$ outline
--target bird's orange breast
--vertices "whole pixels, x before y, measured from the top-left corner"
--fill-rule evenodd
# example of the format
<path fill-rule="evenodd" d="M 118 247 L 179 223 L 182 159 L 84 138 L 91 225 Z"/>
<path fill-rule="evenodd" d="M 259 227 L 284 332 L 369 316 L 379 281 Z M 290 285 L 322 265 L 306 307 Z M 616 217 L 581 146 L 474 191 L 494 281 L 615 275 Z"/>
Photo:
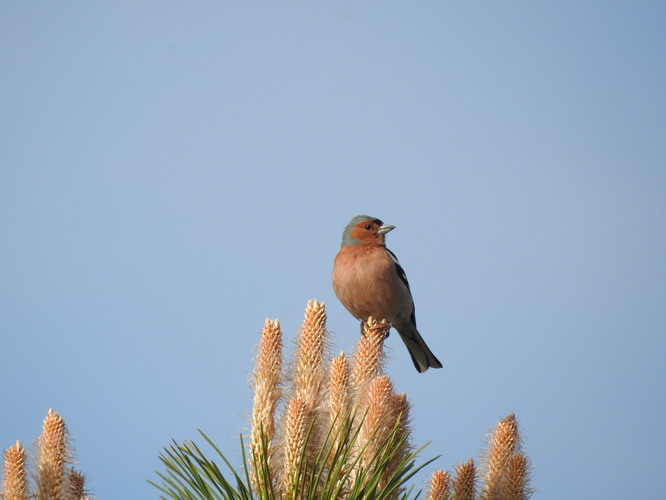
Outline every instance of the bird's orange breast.
<path fill-rule="evenodd" d="M 398 316 L 409 317 L 413 307 L 409 291 L 400 280 L 395 269 L 395 264 L 383 246 L 370 247 L 364 245 L 344 246 L 336 256 L 333 273 L 333 288 L 338 298 L 348 311 L 357 319 L 364 320 L 371 316 L 376 319 L 384 319 L 392 323 Z"/>

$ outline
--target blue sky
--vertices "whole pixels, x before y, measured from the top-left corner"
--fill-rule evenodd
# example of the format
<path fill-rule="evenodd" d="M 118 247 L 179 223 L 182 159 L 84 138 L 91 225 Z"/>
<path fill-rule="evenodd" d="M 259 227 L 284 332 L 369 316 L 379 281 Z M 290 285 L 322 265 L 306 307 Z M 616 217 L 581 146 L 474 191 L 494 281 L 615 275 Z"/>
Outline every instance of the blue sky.
<path fill-rule="evenodd" d="M 59 412 L 70 427 L 80 464 L 97 498 L 157 498 L 157 491 L 145 482 L 160 465 L 156 455 L 172 440 L 195 438 L 201 427 L 232 457 L 238 457 L 238 435 L 247 428 L 253 351 L 265 318 L 279 318 L 288 339 L 295 336 L 308 298 L 325 301 L 337 351 L 352 349 L 359 327 L 334 297 L 329 278 L 344 226 L 356 214 L 370 214 L 398 227 L 387 239 L 409 276 L 421 332 L 445 368 L 418 375 L 397 335 L 390 336 L 388 374 L 411 401 L 415 444 L 432 440 L 423 458 L 442 454 L 436 465 L 447 469 L 482 452 L 487 431 L 508 412 L 516 412 L 534 468 L 535 499 L 657 498 L 666 456 L 666 360 L 666 8 L 662 2 L 465 2 L 343 3 L 294 2 L 239 4 L 225 2 L 3 3 L 0 7 L 0 329 L 1 447 L 34 440 L 49 407 Z"/>

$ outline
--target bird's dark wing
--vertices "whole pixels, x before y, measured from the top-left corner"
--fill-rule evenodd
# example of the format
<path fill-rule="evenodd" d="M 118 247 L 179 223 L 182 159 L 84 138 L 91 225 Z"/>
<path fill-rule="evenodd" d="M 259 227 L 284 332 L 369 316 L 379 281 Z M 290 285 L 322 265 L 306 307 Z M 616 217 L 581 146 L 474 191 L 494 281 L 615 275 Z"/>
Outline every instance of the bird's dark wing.
<path fill-rule="evenodd" d="M 387 248 L 386 250 L 391 257 L 393 261 L 395 264 L 396 271 L 402 282 L 404 283 L 408 290 L 410 290 L 410 287 L 405 273 L 398 260 L 396 256 L 392 251 Z"/>

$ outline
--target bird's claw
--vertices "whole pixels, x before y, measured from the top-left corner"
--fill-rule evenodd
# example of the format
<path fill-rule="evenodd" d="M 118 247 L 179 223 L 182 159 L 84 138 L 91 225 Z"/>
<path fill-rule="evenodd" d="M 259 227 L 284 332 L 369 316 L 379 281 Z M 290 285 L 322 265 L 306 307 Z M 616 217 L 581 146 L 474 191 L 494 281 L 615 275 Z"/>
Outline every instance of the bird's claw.
<path fill-rule="evenodd" d="M 365 327 L 367 324 L 367 322 L 362 320 L 360 322 L 360 332 L 362 336 L 365 336 Z M 390 323 L 389 326 L 390 328 L 386 331 L 385 339 L 389 339 L 390 333 L 392 326 Z M 381 321 L 384 322 L 386 321 Z"/>

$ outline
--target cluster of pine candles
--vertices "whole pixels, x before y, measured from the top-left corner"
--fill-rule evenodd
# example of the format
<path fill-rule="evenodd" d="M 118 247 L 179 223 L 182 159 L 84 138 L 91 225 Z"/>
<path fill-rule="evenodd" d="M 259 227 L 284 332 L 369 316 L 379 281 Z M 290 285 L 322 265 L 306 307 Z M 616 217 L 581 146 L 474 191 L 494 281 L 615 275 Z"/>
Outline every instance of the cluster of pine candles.
<path fill-rule="evenodd" d="M 267 320 L 262 333 L 253 377 L 254 399 L 249 447 L 252 485 L 261 498 L 408 498 L 406 482 L 432 460 L 416 467 L 415 458 L 420 449 L 414 450 L 410 444 L 409 405 L 405 393 L 398 394 L 391 380 L 384 372 L 384 343 L 391 325 L 370 318 L 363 326 L 363 331 L 351 358 L 342 353 L 328 361 L 326 354 L 330 351 L 324 304 L 311 300 L 306 308 L 293 362 L 284 369 L 282 333 L 278 322 Z M 521 450 L 517 421 L 511 414 L 499 422 L 491 436 L 480 472 L 471 459 L 455 468 L 454 473 L 437 469 L 432 475 L 427 490 L 426 499 L 476 500 L 522 500 L 530 497 L 528 460 Z M 281 416 L 276 413 L 281 404 L 283 408 Z"/>
<path fill-rule="evenodd" d="M 230 471 L 226 474 L 192 442 L 174 443 L 159 456 L 166 471 L 157 473 L 161 483 L 151 482 L 168 499 L 258 499 L 265 500 L 336 499 L 405 499 L 420 496 L 408 482 L 435 459 L 417 465 L 417 456 L 424 448 L 414 449 L 410 439 L 410 406 L 404 393 L 397 393 L 393 383 L 384 372 L 384 343 L 391 325 L 370 318 L 363 326 L 363 332 L 352 355 L 329 356 L 331 349 L 323 302 L 309 301 L 292 362 L 285 364 L 282 332 L 278 320 L 265 320 L 251 382 L 254 393 L 250 435 L 247 439 L 247 453 L 241 436 L 243 462 L 239 468 L 233 466 L 207 437 L 201 433 Z M 516 417 L 512 413 L 499 422 L 490 436 L 480 467 L 471 459 L 455 467 L 453 471 L 435 470 L 425 488 L 425 499 L 430 500 L 527 500 L 531 495 L 528 458 L 522 453 Z M 39 491 L 32 497 L 16 495 L 9 459 L 16 451 L 14 446 L 5 452 L 6 465 L 2 500 L 26 499 L 82 500 L 88 497 L 64 489 L 61 495 L 40 496 Z M 69 480 L 62 480 L 64 485 L 74 484 Z"/>
<path fill-rule="evenodd" d="M 43 423 L 42 431 L 36 441 L 33 460 L 34 468 L 28 467 L 29 463 L 27 451 L 19 441 L 4 451 L 4 472 L 2 489 L 0 495 L 3 500 L 25 500 L 29 499 L 44 500 L 89 500 L 85 485 L 85 476 L 71 467 L 72 461 L 72 450 L 69 443 L 67 430 L 64 420 L 55 412 L 50 409 Z M 31 483 L 28 478 L 34 479 Z"/>

